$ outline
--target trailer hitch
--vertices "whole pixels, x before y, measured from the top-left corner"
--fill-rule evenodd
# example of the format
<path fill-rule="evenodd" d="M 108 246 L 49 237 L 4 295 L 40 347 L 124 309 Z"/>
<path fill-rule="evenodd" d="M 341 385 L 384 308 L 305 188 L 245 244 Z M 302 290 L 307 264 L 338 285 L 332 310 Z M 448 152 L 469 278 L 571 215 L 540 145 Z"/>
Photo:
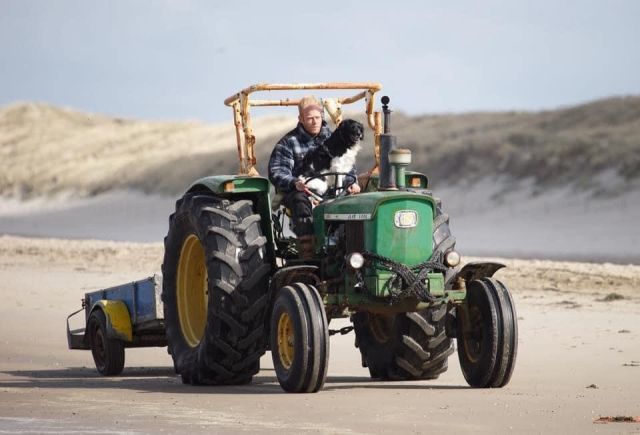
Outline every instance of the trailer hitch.
<path fill-rule="evenodd" d="M 329 335 L 332 336 L 336 334 L 346 335 L 347 334 L 354 330 L 354 327 L 352 326 L 348 326 L 335 330 L 329 329 Z"/>

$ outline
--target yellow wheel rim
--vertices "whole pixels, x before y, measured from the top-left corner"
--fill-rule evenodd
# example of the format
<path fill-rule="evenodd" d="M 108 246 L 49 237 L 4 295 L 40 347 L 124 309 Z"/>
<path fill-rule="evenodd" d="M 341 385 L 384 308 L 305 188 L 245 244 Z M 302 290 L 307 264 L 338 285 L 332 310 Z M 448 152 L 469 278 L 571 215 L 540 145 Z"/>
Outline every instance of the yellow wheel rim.
<path fill-rule="evenodd" d="M 474 364 L 480 360 L 482 349 L 483 334 L 482 323 L 482 314 L 479 308 L 475 306 L 469 307 L 469 319 L 470 331 L 465 332 L 462 342 L 464 353 L 468 361 Z"/>
<path fill-rule="evenodd" d="M 278 323 L 277 338 L 278 336 L 278 353 L 283 367 L 288 371 L 291 367 L 295 356 L 293 323 L 288 313 L 282 313 L 279 318 Z"/>
<path fill-rule="evenodd" d="M 369 314 L 369 328 L 372 335 L 375 340 L 379 343 L 386 343 L 390 340 L 394 322 L 394 316 L 386 316 L 373 314 Z"/>
<path fill-rule="evenodd" d="M 187 237 L 182 246 L 179 261 L 177 279 L 177 301 L 178 315 L 183 336 L 189 346 L 196 347 L 200 342 L 204 334 L 207 315 L 208 289 L 207 271 L 204 250 L 198 238 L 192 234 Z"/>

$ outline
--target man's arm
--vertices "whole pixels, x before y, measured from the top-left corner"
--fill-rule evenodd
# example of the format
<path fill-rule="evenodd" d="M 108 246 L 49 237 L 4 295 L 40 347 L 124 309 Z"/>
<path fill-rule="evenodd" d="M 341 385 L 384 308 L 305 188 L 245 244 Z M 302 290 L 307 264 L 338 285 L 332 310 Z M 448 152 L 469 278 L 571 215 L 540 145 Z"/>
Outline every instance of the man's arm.
<path fill-rule="evenodd" d="M 292 189 L 297 179 L 291 174 L 295 163 L 292 149 L 288 145 L 286 138 L 277 143 L 270 157 L 268 169 L 270 182 L 271 181 L 278 190 L 284 191 L 288 191 Z"/>
<path fill-rule="evenodd" d="M 354 165 L 349 172 L 349 174 L 354 176 L 357 180 L 357 173 L 355 165 Z"/>
<path fill-rule="evenodd" d="M 354 193 L 352 194 L 358 193 L 361 191 L 360 187 L 358 183 L 358 178 L 356 169 L 355 164 L 349 172 L 349 174 L 353 176 L 355 180 L 355 182 L 346 190 L 350 193 Z M 348 181 L 352 181 L 354 180 L 350 180 Z"/>

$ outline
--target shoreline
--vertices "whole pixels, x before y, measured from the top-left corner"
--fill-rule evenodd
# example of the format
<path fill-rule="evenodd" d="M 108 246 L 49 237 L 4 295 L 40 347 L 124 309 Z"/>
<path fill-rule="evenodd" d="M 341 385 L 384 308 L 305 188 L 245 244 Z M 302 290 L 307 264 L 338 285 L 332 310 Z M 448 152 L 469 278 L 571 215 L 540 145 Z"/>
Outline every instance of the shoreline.
<path fill-rule="evenodd" d="M 464 256 L 492 256 L 516 259 L 543 259 L 567 261 L 640 265 L 640 233 L 635 227 L 640 220 L 640 192 L 630 192 L 619 197 L 594 198 L 585 193 L 579 194 L 566 190 L 554 190 L 545 195 L 532 196 L 527 188 L 515 190 L 496 198 L 496 192 L 506 183 L 485 181 L 467 189 L 451 186 L 433 191 L 437 197 L 442 198 L 445 213 L 449 214 L 452 233 L 457 240 L 456 249 Z M 163 241 L 168 229 L 168 216 L 173 213 L 177 196 L 150 195 L 139 191 L 121 190 L 90 197 L 74 196 L 70 193 L 50 198 L 43 197 L 25 201 L 0 197 L 0 234 L 42 238 L 55 238 L 77 240 L 90 239 L 150 243 Z"/>
<path fill-rule="evenodd" d="M 69 271 L 97 271 L 108 275 L 121 269 L 131 270 L 128 279 L 135 280 L 160 272 L 164 251 L 162 242 L 132 242 L 85 239 L 28 238 L 18 236 L 0 235 L 0 267 L 7 268 L 36 263 L 41 267 L 54 266 Z M 601 299 L 612 293 L 616 293 L 631 301 L 635 301 L 640 304 L 640 296 L 636 293 L 640 285 L 640 265 L 624 265 L 609 263 L 603 263 L 564 261 L 541 259 L 518 259 L 490 256 L 463 256 L 463 264 L 478 261 L 489 261 L 503 263 L 505 267 L 496 272 L 496 276 L 511 284 L 516 289 L 548 293 L 558 292 L 587 294 Z"/>
<path fill-rule="evenodd" d="M 578 255 L 547 254 L 534 252 L 526 253 L 519 252 L 507 253 L 475 251 L 470 253 L 460 252 L 463 261 L 468 258 L 495 258 L 503 260 L 524 261 L 542 261 L 605 265 L 609 264 L 619 266 L 640 266 L 640 261 L 636 256 L 602 257 L 586 255 L 582 256 Z M 116 243 L 128 243 L 138 245 L 150 245 L 157 244 L 162 245 L 162 241 L 155 241 L 147 240 L 143 241 L 121 240 L 95 237 L 89 238 L 78 236 L 59 237 L 41 234 L 17 233 L 0 233 L 0 240 L 4 237 L 31 240 L 50 240 L 82 242 L 86 241 L 93 242 Z"/>

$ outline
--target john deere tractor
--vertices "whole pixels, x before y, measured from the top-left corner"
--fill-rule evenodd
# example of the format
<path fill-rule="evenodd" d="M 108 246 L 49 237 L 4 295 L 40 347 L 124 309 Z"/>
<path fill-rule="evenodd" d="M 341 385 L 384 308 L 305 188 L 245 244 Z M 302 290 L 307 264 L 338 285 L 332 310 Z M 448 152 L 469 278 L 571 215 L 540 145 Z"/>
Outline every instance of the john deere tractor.
<path fill-rule="evenodd" d="M 288 85 L 261 84 L 245 88 L 224 101 L 232 108 L 238 139 L 239 174 L 210 176 L 196 181 L 177 202 L 165 241 L 162 296 L 169 350 L 183 382 L 194 384 L 247 384 L 259 370 L 260 357 L 270 348 L 278 381 L 287 392 L 318 392 L 326 379 L 329 357 L 330 320 L 349 317 L 353 325 L 339 329 L 343 334 L 353 329 L 364 367 L 368 367 L 371 377 L 383 380 L 411 380 L 434 379 L 447 370 L 447 358 L 455 352 L 454 338 L 464 377 L 472 387 L 503 387 L 508 383 L 514 369 L 517 347 L 517 320 L 513 300 L 507 287 L 492 275 L 504 265 L 496 263 L 467 263 L 463 268 L 449 226 L 449 218 L 430 190 L 426 175 L 406 169 L 412 157 L 409 150 L 398 148 L 390 129 L 389 98 L 382 97 L 382 112 L 375 110 L 375 95 L 382 87 L 376 83 L 325 83 Z M 249 98 L 257 92 L 289 90 L 342 93 L 358 91 L 354 96 L 321 98 L 327 117 L 337 126 L 342 120 L 342 106 L 364 100 L 367 122 L 374 135 L 376 167 L 357 179 L 347 174 L 322 174 L 344 180 L 343 185 L 330 190 L 313 209 L 315 256 L 311 259 L 301 260 L 295 238 L 287 235 L 286 209 L 273 210 L 270 181 L 257 173 L 250 108 L 254 106 L 297 106 L 297 98 L 265 99 Z M 347 195 L 349 184 L 360 183 L 362 193 Z"/>

